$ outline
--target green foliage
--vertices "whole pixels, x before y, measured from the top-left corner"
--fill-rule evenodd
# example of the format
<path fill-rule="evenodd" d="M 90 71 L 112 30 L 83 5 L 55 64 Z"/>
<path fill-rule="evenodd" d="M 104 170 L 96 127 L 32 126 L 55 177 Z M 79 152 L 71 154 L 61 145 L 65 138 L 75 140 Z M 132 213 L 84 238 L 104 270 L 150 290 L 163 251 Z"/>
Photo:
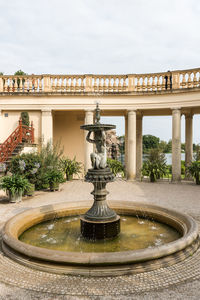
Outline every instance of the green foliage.
<path fill-rule="evenodd" d="M 28 180 L 22 176 L 15 174 L 11 176 L 4 176 L 1 180 L 0 184 L 0 188 L 4 190 L 4 191 L 8 191 L 14 196 L 17 192 L 19 195 L 20 191 L 22 193 L 31 186 Z"/>
<path fill-rule="evenodd" d="M 159 149 L 151 149 L 145 161 L 141 170 L 143 176 L 149 176 L 151 182 L 154 182 L 162 177 L 167 174 L 167 168 L 166 161 L 164 153 L 161 153 Z"/>
<path fill-rule="evenodd" d="M 200 160 L 196 161 L 193 161 L 189 167 L 188 168 L 189 173 L 195 178 L 196 182 L 196 184 L 198 184 L 199 186 L 200 182 Z"/>
<path fill-rule="evenodd" d="M 181 160 L 181 174 L 184 175 L 185 173 L 185 161 Z"/>
<path fill-rule="evenodd" d="M 152 135 L 143 135 L 143 151 L 146 153 L 152 149 L 158 148 L 159 144 L 159 140 L 161 140 L 157 137 Z"/>
<path fill-rule="evenodd" d="M 30 183 L 35 184 L 36 189 L 40 189 L 41 185 L 42 172 L 41 159 L 39 154 L 35 153 L 25 153 L 20 155 L 19 155 L 12 158 L 10 165 L 10 169 L 9 169 L 12 174 L 15 174 L 22 175 L 30 181 Z"/>
<path fill-rule="evenodd" d="M 59 169 L 60 163 L 60 159 L 63 154 L 63 149 L 61 149 L 60 144 L 60 143 L 55 144 L 57 145 L 52 145 L 51 141 L 50 143 L 49 141 L 46 145 L 42 145 L 39 154 L 41 162 L 41 164 L 44 168 L 48 168 Z"/>
<path fill-rule="evenodd" d="M 21 112 L 22 125 L 24 125 L 29 126 L 30 124 L 29 119 L 29 115 L 27 111 L 22 111 L 24 112 Z"/>
<path fill-rule="evenodd" d="M 195 152 L 194 157 L 195 161 L 200 161 L 200 145 L 196 145 L 195 150 Z"/>
<path fill-rule="evenodd" d="M 4 73 L 2 72 L 0 72 L 0 76 L 4 75 Z"/>
<path fill-rule="evenodd" d="M 63 174 L 60 170 L 56 169 L 49 169 L 45 175 L 46 179 L 46 181 L 50 184 L 55 183 L 59 183 L 64 182 Z"/>
<path fill-rule="evenodd" d="M 60 160 L 60 164 L 61 168 L 66 175 L 66 179 L 69 180 L 72 176 L 73 175 L 77 175 L 81 172 L 82 168 L 82 163 L 76 161 L 76 157 L 74 157 L 73 160 L 72 160 L 68 158 L 63 158 Z"/>
<path fill-rule="evenodd" d="M 122 163 L 117 160 L 115 160 L 108 158 L 107 161 L 107 163 L 112 172 L 115 176 L 120 173 L 123 177 L 124 175 L 124 168 L 122 164 Z"/>
<path fill-rule="evenodd" d="M 45 189 L 49 187 L 49 181 L 47 180 L 46 173 L 50 170 L 54 169 L 55 170 L 60 170 L 60 157 L 63 152 L 59 147 L 59 145 L 54 146 L 47 142 L 47 145 L 43 145 L 39 153 L 28 153 L 20 155 L 13 157 L 11 161 L 10 168 L 11 173 L 15 174 L 22 175 L 30 181 L 30 183 L 35 184 L 36 190 Z"/>
<path fill-rule="evenodd" d="M 23 72 L 21 69 L 17 71 L 13 74 L 16 75 L 23 75 L 21 76 L 26 75 L 28 74 L 24 72 Z"/>

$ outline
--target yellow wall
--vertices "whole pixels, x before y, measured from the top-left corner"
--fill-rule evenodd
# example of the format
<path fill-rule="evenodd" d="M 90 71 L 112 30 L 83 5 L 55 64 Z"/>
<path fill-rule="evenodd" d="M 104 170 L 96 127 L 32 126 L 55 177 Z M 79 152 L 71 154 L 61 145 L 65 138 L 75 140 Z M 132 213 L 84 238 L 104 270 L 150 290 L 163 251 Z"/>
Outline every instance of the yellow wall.
<path fill-rule="evenodd" d="M 2 111 L 1 122 L 1 126 L 2 126 L 0 139 L 0 143 L 3 143 L 16 128 L 18 126 L 19 122 L 18 122 L 20 117 L 21 111 L 8 111 L 4 110 Z M 39 143 L 41 135 L 41 112 L 39 111 L 29 111 L 29 118 L 30 122 L 33 121 L 33 123 L 35 131 L 34 130 L 35 136 L 35 143 Z M 8 115 L 8 117 L 5 117 L 6 112 Z"/>
<path fill-rule="evenodd" d="M 81 162 L 84 163 L 84 131 L 80 129 L 80 126 L 84 124 L 84 112 L 76 111 L 62 111 L 58 112 L 54 112 L 53 117 L 53 138 L 54 144 L 60 141 L 62 146 L 64 146 L 64 155 L 72 159 L 76 156 L 76 160 Z"/>

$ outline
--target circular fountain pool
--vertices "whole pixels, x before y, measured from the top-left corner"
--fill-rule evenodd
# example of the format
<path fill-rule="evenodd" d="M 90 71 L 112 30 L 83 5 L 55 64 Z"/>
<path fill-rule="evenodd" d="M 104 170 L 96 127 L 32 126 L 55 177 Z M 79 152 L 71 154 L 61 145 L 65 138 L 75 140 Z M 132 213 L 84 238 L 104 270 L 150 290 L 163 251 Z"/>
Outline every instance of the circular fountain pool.
<path fill-rule="evenodd" d="M 110 206 L 120 215 L 122 220 L 121 225 L 122 230 L 121 237 L 106 242 L 98 241 L 96 246 L 92 241 L 86 241 L 81 239 L 75 227 L 79 226 L 79 221 L 77 215 L 84 214 L 90 205 L 90 202 L 66 203 L 45 206 L 25 211 L 17 215 L 7 222 L 3 231 L 3 250 L 7 255 L 21 263 L 37 269 L 58 273 L 89 275 L 99 276 L 106 275 L 117 275 L 133 273 L 162 267 L 168 264 L 174 264 L 192 254 L 197 250 L 199 244 L 198 235 L 198 227 L 195 221 L 190 217 L 175 211 L 152 205 L 124 201 L 123 204 L 118 202 L 110 202 Z M 31 235 L 31 244 L 24 243 L 24 238 L 30 231 Z M 55 249 L 55 238 L 58 242 L 59 248 Z M 60 220 L 65 223 L 66 227 L 60 226 Z M 50 236 L 55 231 L 57 231 L 58 236 Z M 168 234 L 169 229 L 171 232 L 165 241 L 163 240 Z M 151 232 L 154 237 L 148 241 L 150 234 Z M 37 232 L 41 229 L 39 240 Z M 60 232 L 60 227 L 64 229 L 63 233 Z M 143 237 L 142 245 L 138 245 Z M 138 230 L 144 232 L 139 235 Z M 143 231 L 145 225 L 147 232 Z M 35 241 L 39 242 L 36 247 Z M 121 240 L 121 245 L 117 242 Z M 63 239 L 66 234 L 66 240 Z M 71 238 L 74 234 L 74 240 Z M 35 233 L 31 232 L 35 229 Z M 69 234 L 67 238 L 67 231 Z"/>
<path fill-rule="evenodd" d="M 180 238 L 180 233 L 170 226 L 153 220 L 133 216 L 121 215 L 121 232 L 116 238 L 105 240 L 88 240 L 82 237 L 80 233 L 80 220 L 79 216 L 75 216 L 58 218 L 43 222 L 33 226 L 20 235 L 19 240 L 25 243 L 38 247 L 56 250 L 71 252 L 116 252 L 129 251 L 155 247 L 174 241 Z"/>

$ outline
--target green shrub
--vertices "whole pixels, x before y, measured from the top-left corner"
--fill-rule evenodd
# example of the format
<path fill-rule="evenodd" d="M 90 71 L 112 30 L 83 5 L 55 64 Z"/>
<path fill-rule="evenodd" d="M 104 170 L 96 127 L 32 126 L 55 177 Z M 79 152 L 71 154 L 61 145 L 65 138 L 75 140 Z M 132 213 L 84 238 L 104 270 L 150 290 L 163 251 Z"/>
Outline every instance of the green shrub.
<path fill-rule="evenodd" d="M 11 176 L 6 176 L 2 177 L 0 184 L 0 188 L 6 191 L 10 192 L 10 194 L 14 196 L 17 193 L 22 193 L 31 186 L 28 180 L 22 176 L 17 174 L 15 174 Z"/>
<path fill-rule="evenodd" d="M 54 183 L 59 183 L 64 182 L 64 179 L 63 174 L 60 170 L 56 169 L 49 169 L 45 175 L 46 179 L 49 184 Z"/>
<path fill-rule="evenodd" d="M 112 172 L 115 176 L 120 173 L 123 177 L 124 175 L 124 168 L 122 164 L 122 163 L 117 160 L 115 160 L 108 158 L 107 161 L 107 163 Z"/>
<path fill-rule="evenodd" d="M 76 161 L 76 157 L 74 157 L 73 160 L 72 160 L 68 158 L 62 158 L 60 161 L 60 166 L 63 171 L 66 175 L 66 179 L 68 180 L 72 179 L 73 174 L 74 175 L 79 175 L 77 174 L 81 173 L 82 167 L 82 163 Z"/>
<path fill-rule="evenodd" d="M 200 160 L 196 161 L 191 162 L 191 165 L 187 168 L 190 174 L 195 178 L 196 182 L 196 184 L 200 185 Z"/>
<path fill-rule="evenodd" d="M 162 177 L 167 174 L 167 170 L 166 159 L 164 153 L 160 152 L 160 150 L 158 149 L 151 149 L 145 161 L 141 170 L 142 172 L 142 176 L 147 176 L 149 177 L 151 182 L 154 182 Z"/>
<path fill-rule="evenodd" d="M 24 125 L 29 126 L 30 124 L 29 119 L 29 115 L 27 111 L 22 111 L 24 112 L 21 112 L 22 125 Z"/>

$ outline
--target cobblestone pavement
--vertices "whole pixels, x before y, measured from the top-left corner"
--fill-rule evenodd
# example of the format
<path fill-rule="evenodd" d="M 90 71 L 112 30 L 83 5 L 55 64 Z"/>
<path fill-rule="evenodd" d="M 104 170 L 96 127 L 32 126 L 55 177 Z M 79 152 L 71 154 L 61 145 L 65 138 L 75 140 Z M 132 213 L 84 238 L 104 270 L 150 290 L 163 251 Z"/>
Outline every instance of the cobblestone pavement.
<path fill-rule="evenodd" d="M 200 249 L 194 255 L 175 265 L 149 272 L 125 276 L 99 278 L 51 274 L 30 269 L 18 264 L 6 257 L 0 251 L 0 299 L 68 299 L 90 299 L 101 300 L 122 299 L 122 300 L 135 299 L 200 299 Z M 198 221 L 200 221 L 200 187 L 190 183 L 174 184 L 166 183 L 126 182 L 118 179 L 116 182 L 108 185 L 109 194 L 108 198 L 115 200 L 132 200 L 157 204 L 187 213 L 194 217 Z M 93 199 L 89 193 L 92 189 L 92 185 L 79 180 L 63 184 L 60 192 L 51 193 L 47 192 L 38 192 L 35 197 L 24 199 L 22 203 L 14 204 L 8 203 L 4 196 L 1 197 L 0 204 L 0 228 L 12 216 L 26 209 L 52 203 L 66 202 Z"/>

